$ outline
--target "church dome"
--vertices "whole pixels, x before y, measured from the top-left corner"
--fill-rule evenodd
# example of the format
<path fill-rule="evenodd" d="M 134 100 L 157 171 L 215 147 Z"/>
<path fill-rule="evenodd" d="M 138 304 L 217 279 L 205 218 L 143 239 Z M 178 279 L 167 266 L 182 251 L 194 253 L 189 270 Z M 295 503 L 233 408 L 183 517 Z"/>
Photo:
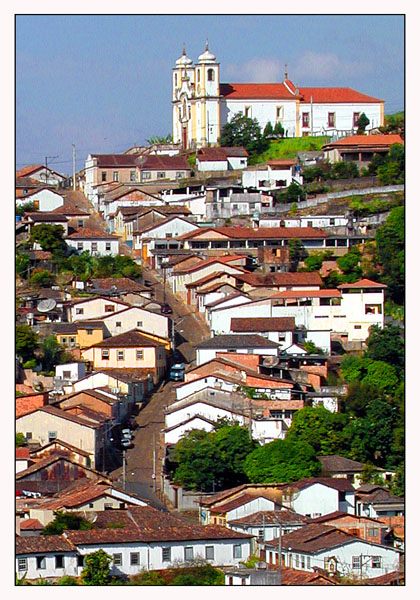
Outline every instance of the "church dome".
<path fill-rule="evenodd" d="M 216 58 L 214 54 L 209 51 L 208 46 L 208 40 L 206 43 L 206 48 L 204 52 L 199 56 L 198 61 L 200 63 L 215 62 Z"/>
<path fill-rule="evenodd" d="M 176 60 L 176 64 L 177 66 L 186 67 L 190 66 L 194 63 L 193 62 L 190 58 L 186 56 L 186 51 L 185 46 L 184 44 L 182 56 L 178 59 Z"/>

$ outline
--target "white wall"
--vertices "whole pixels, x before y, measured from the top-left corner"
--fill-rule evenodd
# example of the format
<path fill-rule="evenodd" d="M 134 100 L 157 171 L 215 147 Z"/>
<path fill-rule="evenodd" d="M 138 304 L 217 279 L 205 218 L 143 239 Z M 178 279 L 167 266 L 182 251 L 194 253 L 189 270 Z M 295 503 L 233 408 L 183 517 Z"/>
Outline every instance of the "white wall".
<path fill-rule="evenodd" d="M 119 254 L 119 239 L 109 239 L 99 240 L 101 239 L 93 240 L 79 240 L 75 239 L 67 238 L 66 242 L 70 246 L 74 248 L 80 252 L 88 251 L 93 255 L 100 256 L 104 256 L 108 255 L 113 256 Z M 92 244 L 97 244 L 97 249 L 92 251 Z M 82 244 L 82 247 L 79 247 L 79 244 Z"/>
<path fill-rule="evenodd" d="M 110 305 L 114 306 L 114 312 L 127 308 L 126 305 L 111 299 L 95 298 L 84 302 L 78 303 L 72 306 L 70 310 L 70 322 L 92 319 L 99 319 L 103 316 L 107 316 L 114 313 L 105 312 L 105 306 Z M 78 314 L 78 310 L 83 309 L 82 314 Z"/>
<path fill-rule="evenodd" d="M 350 514 L 354 514 L 354 494 L 346 493 L 346 498 L 351 501 L 347 503 L 340 503 L 338 490 L 316 483 L 299 491 L 293 499 L 291 505 L 296 512 L 303 515 L 308 515 L 312 517 L 325 515 L 338 510 L 342 510 Z"/>
<path fill-rule="evenodd" d="M 112 336 L 118 335 L 134 329 L 136 329 L 165 338 L 169 338 L 169 318 L 163 315 L 146 310 L 139 307 L 132 307 L 130 309 L 115 313 L 103 318 L 103 322 L 111 335 Z M 121 322 L 121 327 L 115 324 Z"/>
<path fill-rule="evenodd" d="M 46 556 L 45 569 L 37 569 L 36 555 L 22 554 L 16 557 L 16 573 L 19 578 L 23 577 L 26 571 L 18 571 L 18 558 L 27 558 L 27 566 L 26 579 L 31 580 L 41 578 L 45 579 L 50 577 L 59 578 L 65 575 L 74 576 L 76 577 L 78 573 L 76 551 L 73 554 L 60 552 L 52 553 L 40 553 L 38 554 Z M 64 555 L 64 568 L 58 569 L 55 566 L 55 555 Z"/>
<path fill-rule="evenodd" d="M 226 517 L 227 521 L 240 518 L 245 517 L 257 512 L 262 511 L 271 511 L 275 510 L 276 506 L 275 502 L 267 499 L 263 497 L 258 497 L 242 505 L 226 513 Z"/>
<path fill-rule="evenodd" d="M 282 124 L 289 137 L 294 137 L 296 133 L 296 102 L 294 99 L 290 100 L 253 100 L 231 99 L 227 98 L 221 100 L 221 125 L 223 126 L 226 122 L 230 122 L 237 112 L 241 112 L 245 115 L 245 107 L 250 107 L 251 111 L 250 118 L 257 118 L 262 131 L 263 131 L 267 123 L 271 122 L 273 129 L 277 121 L 277 107 L 282 107 L 282 116 L 278 119 Z"/>
<path fill-rule="evenodd" d="M 39 212 L 48 212 L 52 211 L 57 208 L 63 206 L 64 202 L 64 198 L 59 194 L 51 190 L 47 189 L 43 189 L 33 194 L 28 197 L 25 196 L 19 199 L 19 203 L 17 201 L 16 204 L 22 204 L 29 202 L 39 202 Z"/>
<path fill-rule="evenodd" d="M 73 362 L 75 363 L 60 364 L 55 367 L 55 376 L 64 379 L 63 371 L 70 371 L 70 378 L 72 381 L 76 381 L 80 379 L 85 376 L 85 362 Z"/>

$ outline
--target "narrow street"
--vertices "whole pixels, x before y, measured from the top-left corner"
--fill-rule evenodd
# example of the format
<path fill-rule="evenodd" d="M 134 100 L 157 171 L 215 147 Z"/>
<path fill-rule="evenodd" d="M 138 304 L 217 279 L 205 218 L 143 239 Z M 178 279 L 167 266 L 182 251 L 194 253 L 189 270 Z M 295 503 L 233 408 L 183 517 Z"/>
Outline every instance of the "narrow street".
<path fill-rule="evenodd" d="M 152 393 L 146 406 L 141 410 L 136 418 L 139 428 L 134 432 L 133 441 L 133 447 L 127 450 L 126 455 L 125 483 L 127 491 L 131 491 L 148 501 L 157 508 L 167 509 L 161 490 L 162 486 L 161 470 L 164 457 L 164 437 L 162 431 L 165 425 L 164 412 L 165 408 L 171 404 L 175 398 L 174 382 L 169 381 L 163 381 L 160 386 Z M 211 335 L 203 319 L 192 312 L 184 303 L 171 293 L 167 284 L 164 296 L 163 284 L 157 277 L 154 271 L 147 270 L 144 275 L 146 280 L 150 281 L 155 294 L 155 299 L 159 302 L 167 302 L 173 310 L 171 317 L 174 322 L 176 349 L 176 360 L 189 363 L 195 359 L 195 346 Z M 123 486 L 123 470 L 121 466 L 110 474 L 117 481 L 119 486 Z"/>

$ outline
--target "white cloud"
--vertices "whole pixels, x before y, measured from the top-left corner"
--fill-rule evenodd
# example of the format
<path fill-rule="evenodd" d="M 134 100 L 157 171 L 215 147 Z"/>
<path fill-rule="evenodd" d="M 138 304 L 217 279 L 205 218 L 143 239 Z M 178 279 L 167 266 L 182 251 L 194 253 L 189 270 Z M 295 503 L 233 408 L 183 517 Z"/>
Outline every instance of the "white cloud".
<path fill-rule="evenodd" d="M 290 78 L 294 81 L 299 81 L 300 85 L 305 85 L 305 80 L 333 81 L 338 79 L 349 78 L 372 72 L 372 67 L 369 63 L 356 61 L 348 61 L 333 53 L 318 53 L 311 51 L 307 51 L 300 56 L 295 64 L 290 70 Z"/>
<path fill-rule="evenodd" d="M 284 65 L 279 59 L 273 58 L 254 58 L 241 65 L 235 64 L 228 64 L 225 68 L 226 75 L 233 81 L 240 82 L 240 81 L 253 82 L 279 82 L 283 81 L 284 75 Z"/>

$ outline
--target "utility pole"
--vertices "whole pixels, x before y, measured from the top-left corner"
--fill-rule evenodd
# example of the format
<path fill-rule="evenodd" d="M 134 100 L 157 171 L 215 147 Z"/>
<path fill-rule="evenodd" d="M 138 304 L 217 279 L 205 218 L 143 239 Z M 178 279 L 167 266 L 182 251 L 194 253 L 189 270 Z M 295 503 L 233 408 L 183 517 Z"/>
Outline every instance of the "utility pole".
<path fill-rule="evenodd" d="M 311 123 L 311 136 L 313 136 L 313 102 L 312 95 L 310 99 L 311 113 L 311 117 L 310 115 Z"/>
<path fill-rule="evenodd" d="M 279 537 L 278 542 L 279 562 L 279 566 L 280 580 L 279 585 L 281 585 L 282 577 L 282 531 L 281 518 L 280 516 L 279 523 Z"/>
<path fill-rule="evenodd" d="M 155 433 L 153 433 L 153 471 L 152 475 L 153 483 L 153 489 L 155 493 L 156 491 L 156 457 L 155 438 Z"/>
<path fill-rule="evenodd" d="M 72 144 L 73 150 L 73 191 L 76 191 L 76 148 L 75 144 Z"/>
<path fill-rule="evenodd" d="M 52 159 L 58 158 L 58 154 L 57 156 L 46 156 L 45 159 L 45 181 L 47 185 L 48 179 L 48 159 L 54 160 Z"/>
<path fill-rule="evenodd" d="M 126 485 L 126 451 L 127 450 L 123 449 L 123 471 L 122 475 L 123 479 L 123 488 L 125 491 Z"/>

